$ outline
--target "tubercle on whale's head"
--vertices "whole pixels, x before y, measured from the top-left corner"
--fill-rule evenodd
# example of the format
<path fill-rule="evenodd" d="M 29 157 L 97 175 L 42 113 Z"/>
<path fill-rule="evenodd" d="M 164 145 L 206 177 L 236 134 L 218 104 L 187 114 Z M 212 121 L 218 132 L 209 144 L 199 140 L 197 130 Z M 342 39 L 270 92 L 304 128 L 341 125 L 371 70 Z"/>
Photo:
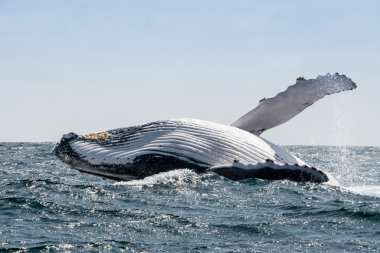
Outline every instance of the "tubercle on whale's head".
<path fill-rule="evenodd" d="M 65 134 L 63 135 L 61 139 L 61 143 L 63 141 L 70 141 L 70 140 L 78 138 L 78 135 L 72 132 L 69 132 L 71 133 Z"/>
<path fill-rule="evenodd" d="M 54 154 L 61 159 L 67 162 L 69 162 L 70 158 L 70 154 L 72 153 L 72 148 L 71 150 L 70 142 L 74 140 L 76 140 L 80 137 L 78 135 L 72 132 L 71 133 L 65 134 L 62 137 L 59 143 L 58 142 L 53 150 L 53 154 Z"/>

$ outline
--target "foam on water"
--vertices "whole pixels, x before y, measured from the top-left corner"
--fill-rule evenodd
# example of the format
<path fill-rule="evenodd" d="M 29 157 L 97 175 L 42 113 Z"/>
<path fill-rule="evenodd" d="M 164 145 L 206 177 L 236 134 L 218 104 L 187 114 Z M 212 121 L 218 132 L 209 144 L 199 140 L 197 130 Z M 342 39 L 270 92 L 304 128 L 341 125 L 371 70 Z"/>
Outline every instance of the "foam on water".
<path fill-rule="evenodd" d="M 362 185 L 364 186 L 360 186 L 346 187 L 344 188 L 354 193 L 360 194 L 363 195 L 378 197 L 380 197 L 380 185 Z"/>
<path fill-rule="evenodd" d="M 173 170 L 166 172 L 159 173 L 148 177 L 145 177 L 144 179 L 128 181 L 124 182 L 116 182 L 115 185 L 141 186 L 147 186 L 151 187 L 155 185 L 163 184 L 163 185 L 167 184 L 171 184 L 180 185 L 185 183 L 186 182 L 194 180 L 198 175 L 195 172 L 188 169 L 180 169 L 176 170 Z"/>

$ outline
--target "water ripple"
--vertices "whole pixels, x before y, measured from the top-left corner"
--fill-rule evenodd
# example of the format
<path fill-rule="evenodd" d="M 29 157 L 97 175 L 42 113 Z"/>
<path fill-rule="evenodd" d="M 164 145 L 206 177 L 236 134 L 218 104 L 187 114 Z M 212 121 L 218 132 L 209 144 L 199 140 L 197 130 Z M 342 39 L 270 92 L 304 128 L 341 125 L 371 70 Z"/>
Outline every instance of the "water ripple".
<path fill-rule="evenodd" d="M 0 143 L 0 217 L 2 221 L 0 228 L 0 252 L 7 252 L 266 252 L 344 252 L 380 252 L 380 171 L 380 149 L 372 147 L 318 147 L 293 146 L 288 148 L 300 154 L 309 163 L 326 170 L 337 178 L 342 187 L 284 181 L 249 180 L 234 182 L 214 174 L 198 174 L 186 169 L 167 172 L 143 179 L 127 182 L 115 182 L 79 172 L 62 163 L 50 153 L 55 144 L 45 143 Z"/>

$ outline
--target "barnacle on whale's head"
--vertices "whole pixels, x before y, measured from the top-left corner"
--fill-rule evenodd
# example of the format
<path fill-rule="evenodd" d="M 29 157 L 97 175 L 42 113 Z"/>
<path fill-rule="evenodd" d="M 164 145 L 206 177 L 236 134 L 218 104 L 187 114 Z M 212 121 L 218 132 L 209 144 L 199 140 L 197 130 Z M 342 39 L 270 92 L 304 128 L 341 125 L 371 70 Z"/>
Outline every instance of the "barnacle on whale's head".
<path fill-rule="evenodd" d="M 90 140 L 104 140 L 108 139 L 111 135 L 110 133 L 106 132 L 102 132 L 98 133 L 92 133 L 80 136 L 81 139 Z"/>

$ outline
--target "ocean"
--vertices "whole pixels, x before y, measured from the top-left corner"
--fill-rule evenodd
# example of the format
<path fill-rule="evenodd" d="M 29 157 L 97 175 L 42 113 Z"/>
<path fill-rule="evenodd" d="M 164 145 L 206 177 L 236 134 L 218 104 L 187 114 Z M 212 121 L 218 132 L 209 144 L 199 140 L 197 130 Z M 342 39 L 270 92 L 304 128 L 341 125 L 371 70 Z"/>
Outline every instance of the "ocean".
<path fill-rule="evenodd" d="M 258 180 L 232 181 L 211 173 L 198 174 L 186 169 L 173 171 L 130 182 L 118 182 L 82 173 L 61 162 L 51 153 L 55 143 L 0 143 L 0 252 L 323 252 L 380 252 L 380 147 L 292 146 L 285 147 L 308 163 L 333 175 L 339 183 L 339 187 L 321 184 Z"/>

